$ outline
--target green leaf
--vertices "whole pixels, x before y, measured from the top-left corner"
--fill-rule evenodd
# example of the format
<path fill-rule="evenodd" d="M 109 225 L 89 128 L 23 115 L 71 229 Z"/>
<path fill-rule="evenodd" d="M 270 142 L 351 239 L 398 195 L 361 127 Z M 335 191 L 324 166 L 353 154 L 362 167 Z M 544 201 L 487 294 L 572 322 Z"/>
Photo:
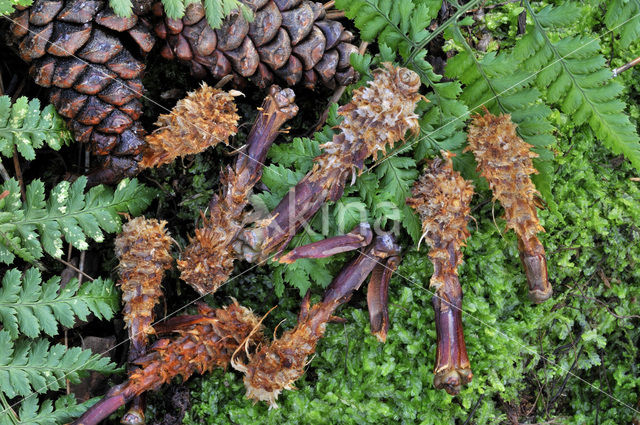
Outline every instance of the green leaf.
<path fill-rule="evenodd" d="M 73 383 L 77 383 L 88 371 L 92 370 L 104 373 L 111 373 L 116 370 L 116 365 L 110 362 L 108 358 L 93 354 L 88 350 L 83 350 L 78 347 L 68 348 L 61 344 L 51 346 L 49 342 L 43 339 L 28 340 L 20 339 L 13 341 L 8 331 L 2 330 L 0 334 L 0 391 L 10 398 L 18 396 L 29 396 L 32 392 L 43 393 L 64 388 L 66 379 Z"/>
<path fill-rule="evenodd" d="M 48 105 L 41 112 L 39 99 L 29 100 L 24 96 L 17 99 L 12 106 L 9 96 L 0 96 L 0 153 L 6 157 L 13 157 L 14 147 L 26 160 L 33 160 L 35 156 L 35 150 L 41 147 L 45 143 L 55 150 L 59 150 L 61 146 L 67 144 L 72 138 L 64 123 L 63 119 L 56 113 L 52 105 Z"/>
<path fill-rule="evenodd" d="M 45 192 L 43 183 L 37 180 L 27 185 L 25 203 L 20 202 L 20 192 L 16 181 L 12 179 L 4 183 L 1 189 L 9 191 L 9 195 L 0 211 L 0 259 L 9 265 L 16 255 L 26 261 L 33 262 L 43 256 L 43 250 L 54 257 L 60 257 L 62 253 L 62 243 L 64 239 L 78 249 L 84 250 L 88 248 L 87 237 L 99 242 L 103 240 L 103 231 L 114 233 L 120 229 L 121 219 L 118 213 L 126 212 L 132 215 L 139 215 L 149 204 L 156 192 L 132 180 L 122 180 L 114 192 L 103 186 L 94 187 L 85 195 L 84 191 L 87 181 L 86 177 L 80 177 L 71 185 L 67 182 L 61 182 L 51 190 L 49 199 L 45 201 Z"/>
<path fill-rule="evenodd" d="M 90 313 L 95 314 L 98 318 L 108 320 L 112 318 L 118 306 L 118 296 L 112 281 L 99 279 L 85 283 L 79 288 L 77 279 L 73 279 L 61 290 L 59 277 L 53 277 L 43 284 L 40 272 L 35 268 L 29 268 L 22 277 L 18 269 L 11 269 L 5 273 L 0 290 L 0 319 L 4 327 L 14 339 L 21 333 L 32 338 L 37 337 L 42 331 L 51 337 L 58 333 L 58 324 L 67 327 L 72 327 L 77 320 L 85 320 Z"/>

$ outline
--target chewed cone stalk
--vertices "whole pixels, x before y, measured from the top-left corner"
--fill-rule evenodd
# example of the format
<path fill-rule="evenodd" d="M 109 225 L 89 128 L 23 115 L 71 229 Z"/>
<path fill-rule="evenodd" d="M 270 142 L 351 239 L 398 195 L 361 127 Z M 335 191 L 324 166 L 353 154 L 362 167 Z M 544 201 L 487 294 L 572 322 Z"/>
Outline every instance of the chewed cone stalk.
<path fill-rule="evenodd" d="M 362 170 L 365 160 L 377 157 L 378 152 L 382 152 L 404 138 L 407 132 L 417 133 L 419 128 L 418 118 L 414 111 L 417 103 L 422 97 L 418 92 L 420 85 L 419 76 L 413 71 L 386 63 L 384 67 L 375 71 L 373 80 L 354 91 L 351 102 L 339 108 L 338 112 L 343 118 L 332 141 L 321 146 L 325 152 L 315 159 L 313 168 L 285 197 L 271 214 L 274 219 L 243 233 L 242 238 L 249 247 L 264 258 L 275 250 L 282 250 L 299 230 L 301 226 L 311 218 L 327 200 L 335 201 L 341 197 L 346 183 L 354 180 L 358 172 Z"/>
<path fill-rule="evenodd" d="M 469 234 L 467 224 L 470 217 L 470 202 L 473 195 L 473 186 L 452 168 L 451 154 L 443 151 L 443 159 L 437 158 L 432 161 L 426 171 L 415 184 L 412 191 L 413 198 L 407 199 L 407 203 L 418 212 L 422 222 L 422 237 L 430 247 L 429 257 L 435 269 L 430 281 L 430 287 L 435 293 L 432 301 L 435 313 L 437 344 L 434 385 L 439 389 L 443 388 L 450 394 L 458 394 L 462 386 L 470 382 L 472 375 L 466 349 L 461 319 L 462 295 L 457 269 L 463 260 L 461 248 Z"/>
<path fill-rule="evenodd" d="M 155 390 L 179 375 L 185 380 L 195 373 L 204 373 L 218 367 L 226 368 L 232 356 L 242 342 L 252 346 L 261 340 L 262 335 L 258 318 L 248 309 L 235 302 L 227 307 L 215 310 L 203 304 L 198 305 L 199 315 L 178 317 L 169 321 L 166 327 L 177 332 L 178 336 L 173 339 L 160 339 L 151 348 L 150 353 L 136 360 L 140 368 L 130 375 L 128 380 L 110 390 L 104 398 L 94 405 L 72 424 L 77 425 L 95 425 L 133 398 L 149 390 Z"/>
<path fill-rule="evenodd" d="M 495 116 L 487 112 L 484 116 L 475 116 L 469 129 L 468 136 L 469 145 L 466 150 L 472 151 L 478 164 L 478 170 L 482 176 L 486 178 L 493 193 L 493 197 L 499 201 L 504 209 L 508 229 L 512 229 L 517 233 L 520 256 L 525 270 L 529 288 L 529 298 L 536 303 L 541 303 L 552 296 L 552 288 L 548 279 L 545 249 L 536 235 L 544 230 L 539 221 L 536 208 L 538 192 L 530 178 L 531 174 L 537 173 L 531 160 L 539 155 L 531 151 L 532 145 L 526 143 L 516 134 L 516 126 L 511 120 L 510 115 Z"/>
<path fill-rule="evenodd" d="M 248 398 L 257 401 L 267 401 L 271 407 L 277 407 L 276 401 L 280 393 L 285 389 L 293 389 L 295 381 L 301 377 L 315 350 L 318 342 L 324 334 L 328 322 L 339 319 L 332 315 L 342 305 L 346 303 L 376 267 L 385 264 L 388 259 L 393 258 L 399 253 L 399 247 L 390 235 L 377 236 L 368 247 L 340 272 L 327 289 L 321 302 L 311 306 L 309 294 L 304 298 L 296 327 L 288 331 L 269 345 L 263 345 L 251 357 L 247 365 L 238 359 L 232 359 L 232 366 L 245 374 L 244 381 Z"/>
<path fill-rule="evenodd" d="M 254 186 L 260 179 L 266 155 L 284 123 L 294 117 L 299 110 L 295 103 L 295 95 L 291 89 L 282 89 L 277 86 L 272 86 L 262 106 L 244 147 L 238 154 L 234 167 L 228 167 L 221 175 L 220 180 L 222 188 L 221 193 L 212 200 L 209 214 L 203 217 L 203 226 L 198 228 L 178 263 L 182 279 L 195 289 L 202 295 L 214 292 L 222 283 L 226 281 L 233 270 L 233 262 L 239 256 L 233 246 L 237 236 L 245 224 L 245 210 Z"/>
<path fill-rule="evenodd" d="M 200 153 L 209 147 L 222 143 L 227 144 L 230 137 L 236 134 L 239 117 L 233 96 L 239 96 L 240 92 L 233 90 L 226 92 L 209 86 L 204 82 L 200 88 L 190 93 L 183 99 L 179 100 L 170 113 L 160 115 L 155 125 L 159 128 L 146 137 L 147 146 L 143 152 L 143 157 L 139 165 L 144 168 L 155 167 L 173 162 L 177 157 Z"/>
<path fill-rule="evenodd" d="M 162 295 L 161 285 L 165 270 L 170 269 L 173 259 L 170 254 L 171 239 L 165 229 L 166 222 L 140 217 L 131 220 L 124 225 L 122 233 L 115 240 L 115 253 L 119 260 L 120 284 L 124 306 L 123 315 L 130 339 L 129 362 L 145 354 L 149 335 L 155 332 L 151 324 L 154 318 L 153 310 Z M 144 401 L 138 398 L 133 401 L 131 409 L 123 419 L 123 423 L 132 425 L 144 423 Z"/>

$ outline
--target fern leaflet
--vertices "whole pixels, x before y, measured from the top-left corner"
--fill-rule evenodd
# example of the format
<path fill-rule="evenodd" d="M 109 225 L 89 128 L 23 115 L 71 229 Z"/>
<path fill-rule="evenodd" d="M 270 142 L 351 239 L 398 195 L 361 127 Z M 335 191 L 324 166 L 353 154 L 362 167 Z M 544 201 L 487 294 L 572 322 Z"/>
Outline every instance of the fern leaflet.
<path fill-rule="evenodd" d="M 54 404 L 51 400 L 45 400 L 39 408 L 38 403 L 38 398 L 34 396 L 27 397 L 22 402 L 16 416 L 9 418 L 13 413 L 7 412 L 0 416 L 0 425 L 55 425 L 69 423 L 73 419 L 78 417 L 99 400 L 98 398 L 91 399 L 78 405 L 73 394 L 58 397 Z"/>
<path fill-rule="evenodd" d="M 617 154 L 623 154 L 636 168 L 640 170 L 640 138 L 625 112 L 626 104 L 618 98 L 623 88 L 621 84 L 611 79 L 612 73 L 606 66 L 606 61 L 600 53 L 600 45 L 597 39 L 587 36 L 567 36 L 554 43 L 549 37 L 548 31 L 568 26 L 577 19 L 580 12 L 579 8 L 569 3 L 556 7 L 547 6 L 538 12 L 534 11 L 529 1 L 525 0 L 524 5 L 534 24 L 528 28 L 527 33 L 513 48 L 526 58 L 523 62 L 524 68 L 532 72 L 537 72 L 536 83 L 539 89 L 545 92 L 547 101 L 556 105 L 578 124 L 588 122 L 595 133 L 611 151 Z"/>
<path fill-rule="evenodd" d="M 62 238 L 80 250 L 88 249 L 87 237 L 99 242 L 104 239 L 103 231 L 111 233 L 119 231 L 121 223 L 119 212 L 128 212 L 133 215 L 137 215 L 148 206 L 155 192 L 138 183 L 137 180 L 122 180 L 114 191 L 104 186 L 93 187 L 84 195 L 87 177 L 80 177 L 72 184 L 66 181 L 60 183 L 52 189 L 49 199 L 45 200 L 44 184 L 39 179 L 27 185 L 25 202 L 21 202 L 18 182 L 12 179 L 4 183 L 1 191 L 5 197 L 0 200 L 0 261 L 11 265 L 16 255 L 26 261 L 33 262 L 43 256 L 43 248 L 48 254 L 59 258 L 62 254 Z"/>
<path fill-rule="evenodd" d="M 20 332 L 29 337 L 37 337 L 41 331 L 52 337 L 58 333 L 58 323 L 67 327 L 72 327 L 77 319 L 85 320 L 90 313 L 95 314 L 98 318 L 108 320 L 112 318 L 118 306 L 118 296 L 113 283 L 108 280 L 97 279 L 91 282 L 87 282 L 80 286 L 77 279 L 73 279 L 61 290 L 59 277 L 53 277 L 43 284 L 40 272 L 35 268 L 30 268 L 22 275 L 16 268 L 5 272 L 0 289 L 0 316 L 4 329 L 8 331 L 12 338 L 17 338 Z"/>
<path fill-rule="evenodd" d="M 75 383 L 90 370 L 106 373 L 113 373 L 117 366 L 107 358 L 94 354 L 89 350 L 84 350 L 78 347 L 68 348 L 61 344 L 51 346 L 47 340 L 42 339 L 28 340 L 24 339 L 12 340 L 8 331 L 2 330 L 0 334 L 0 391 L 10 398 L 18 396 L 27 396 L 34 392 L 41 393 L 57 390 L 65 386 L 65 379 Z"/>
<path fill-rule="evenodd" d="M 608 29 L 612 31 L 616 35 L 620 37 L 620 41 L 621 47 L 626 48 L 633 42 L 640 39 L 640 0 L 612 0 L 606 3 L 606 12 L 604 16 L 604 21 Z"/>
<path fill-rule="evenodd" d="M 33 160 L 35 156 L 35 149 L 40 148 L 45 143 L 53 149 L 58 150 L 63 145 L 68 143 L 72 138 L 62 119 L 57 113 L 52 105 L 47 105 L 41 112 L 40 107 L 40 101 L 36 99 L 29 100 L 25 97 L 18 98 L 12 106 L 9 96 L 0 96 L 0 153 L 6 157 L 13 157 L 14 147 L 26 160 Z"/>

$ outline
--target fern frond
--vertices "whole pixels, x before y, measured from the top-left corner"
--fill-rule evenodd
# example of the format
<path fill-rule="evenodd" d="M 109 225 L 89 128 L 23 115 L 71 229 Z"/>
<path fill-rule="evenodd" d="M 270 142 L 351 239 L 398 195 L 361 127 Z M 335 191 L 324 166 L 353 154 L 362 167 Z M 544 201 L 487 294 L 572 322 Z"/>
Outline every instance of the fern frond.
<path fill-rule="evenodd" d="M 18 98 L 12 105 L 9 96 L 0 96 L 0 153 L 6 157 L 13 157 L 14 147 L 26 160 L 33 160 L 35 156 L 35 149 L 42 147 L 44 142 L 53 149 L 58 150 L 72 139 L 70 132 L 66 128 L 64 122 L 54 109 L 53 105 L 47 105 L 44 109 L 40 110 L 40 101 L 36 99 L 28 100 L 25 96 Z"/>
<path fill-rule="evenodd" d="M 112 318 L 118 306 L 118 297 L 113 283 L 109 280 L 96 279 L 80 286 L 77 279 L 72 279 L 64 288 L 60 289 L 60 277 L 54 277 L 43 283 L 40 273 L 36 268 L 30 268 L 22 275 L 18 269 L 10 269 L 4 275 L 0 289 L 0 319 L 4 328 L 8 331 L 12 338 L 17 338 L 20 332 L 29 337 L 37 337 L 41 331 L 52 337 L 58 333 L 58 323 L 67 327 L 72 327 L 77 319 L 84 321 L 91 312 L 101 319 L 108 320 Z"/>
<path fill-rule="evenodd" d="M 608 29 L 612 31 L 615 35 L 619 37 L 621 47 L 626 48 L 633 42 L 640 39 L 640 0 L 611 0 L 606 2 L 606 12 L 604 16 L 604 22 Z"/>
<path fill-rule="evenodd" d="M 20 405 L 20 408 L 14 417 L 10 418 L 11 412 L 7 412 L 0 416 L 0 425 L 56 425 L 68 423 L 73 419 L 77 418 L 96 402 L 100 398 L 94 398 L 79 404 L 77 403 L 73 394 L 58 397 L 53 405 L 52 400 L 45 400 L 39 407 L 38 397 L 32 396 L 25 398 Z"/>
<path fill-rule="evenodd" d="M 27 396 L 34 392 L 43 393 L 64 388 L 66 379 L 73 383 L 77 383 L 89 371 L 97 371 L 101 373 L 113 373 L 117 366 L 107 358 L 78 347 L 68 348 L 61 344 L 51 346 L 49 341 L 43 339 L 27 340 L 23 339 L 13 340 L 7 330 L 1 330 L 0 335 L 0 391 L 10 398 L 18 396 Z"/>
<path fill-rule="evenodd" d="M 605 59 L 601 54 L 598 39 L 580 35 L 564 37 L 558 41 L 552 41 L 549 35 L 550 30 L 572 25 L 580 10 L 569 3 L 558 7 L 548 6 L 538 12 L 533 9 L 529 1 L 525 0 L 524 5 L 534 24 L 527 29 L 527 35 L 513 47 L 526 57 L 521 65 L 530 72 L 539 72 L 535 80 L 538 88 L 546 94 L 546 99 L 571 117 L 576 124 L 588 122 L 595 133 L 612 152 L 624 155 L 636 168 L 640 170 L 640 139 L 635 128 L 624 111 L 627 106 L 618 97 L 624 87 L 612 79 L 612 72 L 607 68 Z"/>
<path fill-rule="evenodd" d="M 11 265 L 16 255 L 26 261 L 33 262 L 43 256 L 43 250 L 58 259 L 62 254 L 62 238 L 78 249 L 85 251 L 88 247 L 87 238 L 100 242 L 104 239 L 103 231 L 113 233 L 120 230 L 121 222 L 118 212 L 128 212 L 133 215 L 137 215 L 151 203 L 154 191 L 140 184 L 135 180 L 123 180 L 114 191 L 104 186 L 93 187 L 85 195 L 86 177 L 80 177 L 72 184 L 66 181 L 60 183 L 52 189 L 48 200 L 45 200 L 44 184 L 39 179 L 29 184 L 26 189 L 26 202 L 21 202 L 18 182 L 12 179 L 4 183 L 1 192 L 6 192 L 7 196 L 0 201 L 0 261 Z"/>

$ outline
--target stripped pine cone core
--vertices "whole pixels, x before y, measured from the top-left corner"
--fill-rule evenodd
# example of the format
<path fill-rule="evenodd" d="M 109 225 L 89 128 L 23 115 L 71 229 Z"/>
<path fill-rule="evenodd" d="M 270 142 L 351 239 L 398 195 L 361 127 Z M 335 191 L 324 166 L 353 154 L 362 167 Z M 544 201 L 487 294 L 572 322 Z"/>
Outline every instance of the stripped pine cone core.
<path fill-rule="evenodd" d="M 170 60 L 176 58 L 189 64 L 192 72 L 196 77 L 203 78 L 209 71 L 216 79 L 233 74 L 238 83 L 247 78 L 263 89 L 273 83 L 276 77 L 291 86 L 302 83 L 310 89 L 320 83 L 333 89 L 337 85 L 347 85 L 357 80 L 358 75 L 350 64 L 350 54 L 358 51 L 350 42 L 353 37 L 339 22 L 325 19 L 325 10 L 322 3 L 307 1 L 297 1 L 239 0 L 254 12 L 255 18 L 250 24 L 238 10 L 225 20 L 221 28 L 214 30 L 207 24 L 204 5 L 199 1 L 188 4 L 184 17 L 178 20 L 167 18 L 164 13 L 162 3 L 154 4 L 154 12 L 161 20 L 155 27 L 155 33 L 167 42 L 161 52 L 162 56 Z"/>
<path fill-rule="evenodd" d="M 407 199 L 407 204 L 416 210 L 422 221 L 422 237 L 430 247 L 429 257 L 435 267 L 429 286 L 436 292 L 432 300 L 436 316 L 437 346 L 434 385 L 438 388 L 443 388 L 451 394 L 457 394 L 462 386 L 471 381 L 472 375 L 465 345 L 461 318 L 462 294 L 457 268 L 463 262 L 461 249 L 470 233 L 467 227 L 470 216 L 470 202 L 474 193 L 472 184 L 464 179 L 459 173 L 453 170 L 451 157 L 455 155 L 442 151 L 443 159 L 437 158 L 433 160 L 426 171 L 414 185 L 412 192 L 413 198 Z"/>
<path fill-rule="evenodd" d="M 372 157 L 375 161 L 379 151 L 384 153 L 387 147 L 393 148 L 394 144 L 404 138 L 405 134 L 409 131 L 415 134 L 419 131 L 418 117 L 414 111 L 417 103 L 422 97 L 418 92 L 421 83 L 418 74 L 406 68 L 397 68 L 386 62 L 383 68 L 374 71 L 374 79 L 366 85 L 353 91 L 352 101 L 339 108 L 337 113 L 344 118 L 337 128 L 339 132 L 331 141 L 320 146 L 325 152 L 316 159 L 311 173 L 315 176 L 319 176 L 318 170 L 324 170 L 331 175 L 330 170 L 353 171 L 363 168 L 365 159 Z"/>
<path fill-rule="evenodd" d="M 487 112 L 484 116 L 475 116 L 469 129 L 467 151 L 472 151 L 477 161 L 480 174 L 487 179 L 494 196 L 503 206 L 508 229 L 513 229 L 517 235 L 521 259 L 525 269 L 529 286 L 529 295 L 533 302 L 543 302 L 552 295 L 552 288 L 548 281 L 545 251 L 536 234 L 545 231 L 538 219 L 536 206 L 538 193 L 529 175 L 538 173 L 531 160 L 538 154 L 531 151 L 532 145 L 526 143 L 516 134 L 516 126 L 511 120 L 510 115 L 495 116 Z"/>
<path fill-rule="evenodd" d="M 49 99 L 60 115 L 68 119 L 68 124 L 77 141 L 91 144 L 91 151 L 99 157 L 103 167 L 110 170 L 99 178 L 108 181 L 118 173 L 119 177 L 135 175 L 138 171 L 138 162 L 145 144 L 143 139 L 144 131 L 138 121 L 142 113 L 141 95 L 143 90 L 141 78 L 145 66 L 124 45 L 137 44 L 142 53 L 149 52 L 156 42 L 146 19 L 136 15 L 126 18 L 117 17 L 105 0 L 35 0 L 32 6 L 12 15 L 11 32 L 23 60 L 32 64 L 29 72 L 38 85 L 49 88 Z"/>
<path fill-rule="evenodd" d="M 305 299 L 307 310 L 304 317 L 300 317 L 296 327 L 284 333 L 281 337 L 270 344 L 261 346 L 255 353 L 251 355 L 250 362 L 246 365 L 232 359 L 232 366 L 245 374 L 244 379 L 247 398 L 257 401 L 266 401 L 272 409 L 277 407 L 276 401 L 280 393 L 285 389 L 290 390 L 295 389 L 293 383 L 303 375 L 310 356 L 314 354 L 318 342 L 324 335 L 327 323 L 335 309 L 335 305 L 319 303 L 308 309 L 308 299 Z"/>
<path fill-rule="evenodd" d="M 119 266 L 120 282 L 124 306 L 123 310 L 124 320 L 128 329 L 134 351 L 146 345 L 147 335 L 154 332 L 151 324 L 153 320 L 153 309 L 162 294 L 161 284 L 165 270 L 170 268 L 173 260 L 170 254 L 171 238 L 167 235 L 165 227 L 166 222 L 140 217 L 131 220 L 124 225 L 122 233 L 115 240 L 115 252 L 120 262 Z"/>
<path fill-rule="evenodd" d="M 235 91 L 226 92 L 209 86 L 204 82 L 201 87 L 195 91 L 189 93 L 187 97 L 178 101 L 170 113 L 161 115 L 156 123 L 159 128 L 151 134 L 146 137 L 147 146 L 143 153 L 143 157 L 140 165 L 144 168 L 155 167 L 170 163 L 178 157 L 199 153 L 209 147 L 221 143 L 228 144 L 228 139 L 236 134 L 239 117 L 233 97 L 241 94 Z"/>
<path fill-rule="evenodd" d="M 174 340 L 160 339 L 151 348 L 151 353 L 135 361 L 140 368 L 129 377 L 129 382 L 132 387 L 143 387 L 146 382 L 154 381 L 153 387 L 148 389 L 156 389 L 162 384 L 168 382 L 175 377 L 182 376 L 183 380 L 187 380 L 194 372 L 202 374 L 218 367 L 225 368 L 229 363 L 231 357 L 241 343 L 246 342 L 251 346 L 261 340 L 262 336 L 260 329 L 259 319 L 251 311 L 235 302 L 224 308 L 215 310 L 203 304 L 198 305 L 200 317 L 196 319 L 196 324 L 178 330 L 182 335 Z"/>
<path fill-rule="evenodd" d="M 240 305 L 234 299 L 234 303 L 224 308 L 215 310 L 202 303 L 198 303 L 198 316 L 177 316 L 158 326 L 178 333 L 177 337 L 171 339 L 167 338 L 158 340 L 150 349 L 150 353 L 133 362 L 140 367 L 131 373 L 128 380 L 110 390 L 105 397 L 87 410 L 73 425 L 96 425 L 120 407 L 146 391 L 158 389 L 161 385 L 169 382 L 179 375 L 185 380 L 195 373 L 205 373 L 216 367 L 226 368 L 233 354 L 241 344 L 252 347 L 263 339 L 259 319 L 248 309 Z"/>

